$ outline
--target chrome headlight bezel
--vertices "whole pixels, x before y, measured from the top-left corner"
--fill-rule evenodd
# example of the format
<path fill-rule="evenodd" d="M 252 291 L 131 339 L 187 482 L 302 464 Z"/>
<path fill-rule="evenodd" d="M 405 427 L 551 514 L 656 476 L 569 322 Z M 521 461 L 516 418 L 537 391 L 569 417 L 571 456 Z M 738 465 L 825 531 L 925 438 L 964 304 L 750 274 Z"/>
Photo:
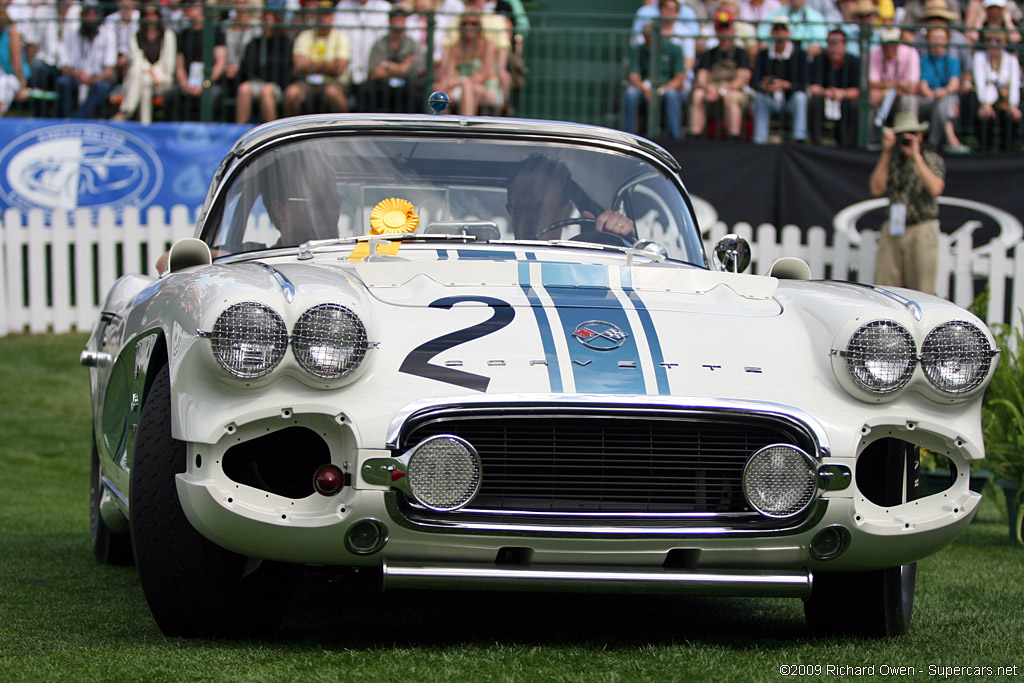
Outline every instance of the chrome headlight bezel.
<path fill-rule="evenodd" d="M 849 337 L 843 347 L 833 354 L 840 356 L 845 374 L 859 391 L 874 397 L 884 397 L 894 395 L 907 386 L 913 376 L 917 363 L 916 343 L 913 336 L 907 328 L 895 320 L 879 319 L 861 324 Z"/>
<path fill-rule="evenodd" d="M 289 337 L 285 323 L 280 314 L 268 305 L 253 301 L 245 301 L 231 305 L 219 314 L 210 332 L 202 334 L 210 339 L 212 352 L 220 367 L 234 377 L 245 380 L 255 380 L 269 375 L 283 360 L 287 350 Z"/>
<path fill-rule="evenodd" d="M 357 314 L 347 307 L 336 303 L 324 303 L 311 307 L 302 313 L 292 328 L 291 341 L 292 351 L 299 365 L 308 373 L 319 380 L 334 381 L 350 376 L 362 363 L 369 347 L 365 325 Z"/>
<path fill-rule="evenodd" d="M 944 396 L 965 397 L 973 394 L 983 388 L 993 369 L 993 359 L 997 354 L 985 332 L 977 325 L 967 320 L 951 320 L 939 324 L 930 331 L 922 344 L 920 358 L 921 369 L 930 386 Z M 967 377 L 958 382 L 951 376 L 962 372 L 966 364 Z M 949 334 L 962 336 L 960 340 L 949 339 Z M 956 367 L 950 367 L 951 361 Z"/>

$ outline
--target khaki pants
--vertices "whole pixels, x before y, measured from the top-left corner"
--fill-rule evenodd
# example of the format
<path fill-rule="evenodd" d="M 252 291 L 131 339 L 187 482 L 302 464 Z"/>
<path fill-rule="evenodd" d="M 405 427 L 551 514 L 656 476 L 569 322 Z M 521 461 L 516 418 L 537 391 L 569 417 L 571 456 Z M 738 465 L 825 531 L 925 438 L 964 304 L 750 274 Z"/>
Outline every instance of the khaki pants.
<path fill-rule="evenodd" d="M 883 224 L 879 239 L 876 263 L 876 284 L 883 286 L 895 286 L 913 289 L 934 295 L 937 272 L 939 222 L 935 220 L 929 220 L 907 226 L 903 236 L 890 236 L 888 220 Z"/>

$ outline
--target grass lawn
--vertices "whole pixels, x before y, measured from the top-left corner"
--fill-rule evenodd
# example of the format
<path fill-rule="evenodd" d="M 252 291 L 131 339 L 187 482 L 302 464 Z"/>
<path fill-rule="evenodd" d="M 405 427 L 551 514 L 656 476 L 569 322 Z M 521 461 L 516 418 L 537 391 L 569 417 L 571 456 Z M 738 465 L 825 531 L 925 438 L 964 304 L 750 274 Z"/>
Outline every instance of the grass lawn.
<path fill-rule="evenodd" d="M 279 637 L 261 642 L 219 642 L 166 639 L 153 624 L 134 569 L 99 566 L 92 557 L 88 534 L 89 418 L 87 372 L 77 361 L 85 335 L 0 338 L 0 573 L 0 680 L 279 681 L 283 680 L 552 681 L 779 680 L 779 665 L 821 665 L 821 679 L 835 680 L 844 676 L 826 675 L 825 666 L 874 667 L 875 678 L 898 679 L 888 667 L 913 667 L 922 681 L 933 667 L 993 667 L 990 676 L 937 676 L 941 680 L 1007 680 L 994 667 L 1017 665 L 1017 678 L 1024 677 L 1024 550 L 1011 545 L 1001 502 L 988 493 L 979 518 L 955 544 L 919 563 L 915 613 L 910 635 L 887 641 L 815 638 L 806 630 L 800 601 L 772 599 L 627 598 L 604 596 L 510 595 L 401 592 L 379 594 L 367 583 L 315 575 L 306 576 Z"/>

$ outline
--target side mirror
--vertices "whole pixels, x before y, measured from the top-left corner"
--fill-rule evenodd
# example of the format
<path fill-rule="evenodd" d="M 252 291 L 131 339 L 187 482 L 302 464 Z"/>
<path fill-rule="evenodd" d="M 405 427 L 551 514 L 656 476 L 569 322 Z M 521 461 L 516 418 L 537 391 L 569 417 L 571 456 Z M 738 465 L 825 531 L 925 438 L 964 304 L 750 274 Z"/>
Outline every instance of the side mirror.
<path fill-rule="evenodd" d="M 727 234 L 721 238 L 714 248 L 713 257 L 716 266 L 720 271 L 740 273 L 746 270 L 751 260 L 751 251 L 749 243 L 741 236 L 734 234 Z"/>

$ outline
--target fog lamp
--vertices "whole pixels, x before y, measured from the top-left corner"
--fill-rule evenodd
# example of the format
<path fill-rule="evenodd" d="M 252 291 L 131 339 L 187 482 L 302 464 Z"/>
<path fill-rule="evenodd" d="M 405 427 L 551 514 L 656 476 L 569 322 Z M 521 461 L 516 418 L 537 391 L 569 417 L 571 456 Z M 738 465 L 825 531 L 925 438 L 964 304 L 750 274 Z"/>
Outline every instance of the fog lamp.
<path fill-rule="evenodd" d="M 360 555 L 367 555 L 379 551 L 386 543 L 388 539 L 386 526 L 376 520 L 369 519 L 359 521 L 350 527 L 345 537 L 345 546 L 350 552 Z"/>
<path fill-rule="evenodd" d="M 839 526 L 833 526 L 825 528 L 815 536 L 810 545 L 810 553 L 815 559 L 822 560 L 833 559 L 846 550 L 850 540 L 850 534 L 848 530 Z"/>
<path fill-rule="evenodd" d="M 481 484 L 481 463 L 476 450 L 464 439 L 451 435 L 440 435 L 424 440 L 413 449 L 408 462 L 407 475 L 409 490 L 415 500 L 423 506 L 436 511 L 452 511 L 464 507 L 476 496 Z"/>
<path fill-rule="evenodd" d="M 742 479 L 743 492 L 748 503 L 754 510 L 768 517 L 781 518 L 797 515 L 807 509 L 814 499 L 818 490 L 816 464 L 812 457 L 798 447 L 784 444 L 775 444 L 760 449 L 749 458 L 744 468 Z"/>

